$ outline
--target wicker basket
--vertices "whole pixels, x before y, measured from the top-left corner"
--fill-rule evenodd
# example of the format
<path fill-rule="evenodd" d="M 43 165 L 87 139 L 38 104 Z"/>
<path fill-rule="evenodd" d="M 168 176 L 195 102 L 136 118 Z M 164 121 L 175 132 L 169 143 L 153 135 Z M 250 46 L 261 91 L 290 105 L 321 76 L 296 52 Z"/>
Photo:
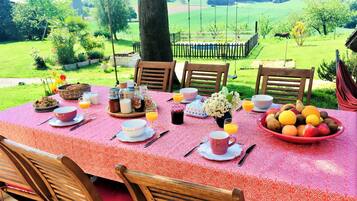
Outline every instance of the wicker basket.
<path fill-rule="evenodd" d="M 90 85 L 86 84 L 69 84 L 61 86 L 58 88 L 58 92 L 60 96 L 60 97 L 66 100 L 74 100 L 78 99 L 82 96 L 84 92 L 90 92 L 91 90 L 91 89 Z M 78 85 L 80 86 L 73 89 L 69 89 L 67 88 L 73 85 Z"/>

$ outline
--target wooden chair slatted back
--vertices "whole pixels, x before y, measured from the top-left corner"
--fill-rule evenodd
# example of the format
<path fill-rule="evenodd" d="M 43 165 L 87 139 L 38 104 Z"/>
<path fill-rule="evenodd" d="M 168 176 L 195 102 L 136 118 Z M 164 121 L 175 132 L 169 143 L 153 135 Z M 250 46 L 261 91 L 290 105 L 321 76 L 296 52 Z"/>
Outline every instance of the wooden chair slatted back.
<path fill-rule="evenodd" d="M 181 88 L 190 87 L 198 88 L 199 94 L 204 95 L 209 95 L 216 92 L 220 91 L 221 85 L 226 87 L 227 81 L 229 68 L 229 64 L 224 65 L 202 64 L 193 64 L 186 61 L 184 67 L 181 84 Z"/>
<path fill-rule="evenodd" d="M 49 193 L 45 188 L 44 184 L 37 176 L 37 178 L 30 174 L 17 158 L 16 154 L 7 148 L 3 143 L 4 137 L 0 135 L 0 185 L 10 185 L 16 188 L 6 188 L 6 191 L 28 198 L 35 200 L 44 200 Z M 29 191 L 29 192 L 21 190 L 21 189 L 25 189 Z M 0 186 L 0 188 L 3 187 L 5 186 Z M 38 184 L 35 183 L 38 182 Z"/>
<path fill-rule="evenodd" d="M 60 200 L 83 201 L 102 201 L 94 186 L 90 181 L 88 177 L 77 164 L 67 157 L 63 156 L 58 156 L 45 152 L 5 139 L 2 141 L 8 149 L 16 153 L 21 160 L 37 173 L 48 189 L 52 200 Z"/>
<path fill-rule="evenodd" d="M 118 165 L 116 169 L 117 173 L 122 179 L 126 185 L 134 201 L 148 200 L 161 201 L 184 201 L 220 201 L 218 200 L 227 201 L 243 201 L 244 199 L 243 192 L 237 189 L 230 191 L 213 187 L 201 185 L 173 179 L 161 176 L 149 174 L 132 170 L 128 170 L 124 165 Z"/>
<path fill-rule="evenodd" d="M 257 81 L 256 80 L 255 94 L 268 94 L 274 96 L 274 102 L 283 104 L 288 103 L 294 102 L 298 99 L 303 101 L 304 97 L 305 89 L 306 85 L 306 81 L 309 80 L 308 90 L 306 96 L 306 103 L 310 104 L 312 90 L 312 86 L 314 74 L 314 70 L 313 66 L 310 70 L 306 69 L 297 69 L 275 68 L 270 68 L 264 67 L 260 65 L 258 70 Z M 262 77 L 262 83 L 260 82 Z M 262 85 L 260 89 L 260 84 Z"/>
<path fill-rule="evenodd" d="M 171 92 L 172 90 L 172 82 L 173 76 L 175 69 L 176 61 L 170 62 L 147 61 L 144 61 L 138 60 L 137 65 L 136 63 L 135 74 L 134 73 L 135 82 L 139 85 L 143 85 L 141 84 L 147 85 L 149 89 L 163 91 L 167 91 Z"/>

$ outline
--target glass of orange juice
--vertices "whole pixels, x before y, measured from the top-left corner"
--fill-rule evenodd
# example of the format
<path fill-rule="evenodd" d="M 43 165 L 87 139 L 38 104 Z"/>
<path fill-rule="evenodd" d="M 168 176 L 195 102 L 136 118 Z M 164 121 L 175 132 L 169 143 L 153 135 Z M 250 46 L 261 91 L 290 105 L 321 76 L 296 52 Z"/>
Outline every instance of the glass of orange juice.
<path fill-rule="evenodd" d="M 253 110 L 254 106 L 254 104 L 252 100 L 250 99 L 244 99 L 242 103 L 242 107 L 245 111 L 249 113 L 250 112 Z"/>
<path fill-rule="evenodd" d="M 180 103 L 184 98 L 183 94 L 181 93 L 174 93 L 172 99 L 173 97 L 173 101 L 176 103 Z"/>
<path fill-rule="evenodd" d="M 86 112 L 88 108 L 89 108 L 91 104 L 90 100 L 89 100 L 85 98 L 81 97 L 80 99 L 79 97 L 78 103 L 80 108 L 84 111 L 84 115 L 86 115 Z"/>
<path fill-rule="evenodd" d="M 146 115 L 145 115 L 147 120 L 150 124 L 150 127 L 154 129 L 153 126 L 154 128 L 154 123 L 158 118 L 158 112 L 156 108 L 155 109 L 151 108 L 152 109 L 146 109 L 146 112 L 145 110 Z"/>
<path fill-rule="evenodd" d="M 232 118 L 228 118 L 224 120 L 224 131 L 228 133 L 230 135 L 236 134 L 238 131 L 238 124 L 234 123 Z"/>

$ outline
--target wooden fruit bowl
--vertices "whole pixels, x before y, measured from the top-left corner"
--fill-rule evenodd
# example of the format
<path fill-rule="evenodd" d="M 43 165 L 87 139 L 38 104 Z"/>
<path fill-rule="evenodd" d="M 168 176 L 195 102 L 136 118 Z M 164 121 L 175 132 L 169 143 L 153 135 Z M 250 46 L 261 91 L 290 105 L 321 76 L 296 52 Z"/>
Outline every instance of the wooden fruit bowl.
<path fill-rule="evenodd" d="M 338 136 L 342 134 L 344 130 L 344 127 L 341 122 L 337 119 L 333 117 L 328 117 L 334 120 L 338 126 L 338 131 L 335 133 L 334 134 L 325 136 L 309 137 L 290 136 L 281 134 L 282 133 L 275 132 L 266 128 L 266 125 L 264 125 L 264 119 L 265 119 L 267 115 L 265 114 L 260 118 L 259 118 L 257 122 L 260 129 L 261 128 L 264 132 L 265 133 L 270 134 L 282 140 L 293 143 L 300 144 L 309 144 L 314 143 L 325 140 L 333 138 Z"/>

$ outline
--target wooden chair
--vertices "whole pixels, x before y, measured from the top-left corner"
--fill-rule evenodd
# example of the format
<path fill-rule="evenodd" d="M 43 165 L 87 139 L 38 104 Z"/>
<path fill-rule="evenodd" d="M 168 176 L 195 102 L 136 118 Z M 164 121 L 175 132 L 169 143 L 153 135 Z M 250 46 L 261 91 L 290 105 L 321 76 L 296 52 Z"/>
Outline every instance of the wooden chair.
<path fill-rule="evenodd" d="M 167 91 L 172 92 L 172 81 L 175 70 L 176 61 L 170 62 L 147 61 L 144 61 L 138 60 L 137 64 L 136 64 L 134 76 L 135 82 L 139 85 L 143 85 L 141 84 L 147 85 L 149 89 L 163 91 Z"/>
<path fill-rule="evenodd" d="M 0 191 L 3 191 L 11 195 L 17 196 L 18 199 L 44 200 L 46 200 L 49 193 L 45 187 L 45 185 L 34 172 L 29 173 L 26 168 L 18 161 L 16 155 L 6 148 L 2 143 L 4 137 L 0 135 Z M 0 199 L 1 201 L 1 194 Z"/>
<path fill-rule="evenodd" d="M 309 81 L 308 88 L 306 98 L 306 104 L 310 104 L 310 102 L 312 91 L 312 87 L 314 75 L 314 66 L 310 70 L 306 69 L 297 69 L 275 68 L 270 68 L 264 67 L 260 64 L 258 71 L 255 90 L 255 94 L 268 94 L 274 96 L 274 102 L 282 104 L 295 102 L 298 99 L 303 101 L 306 82 L 307 78 Z M 260 88 L 261 77 L 263 77 L 261 90 Z"/>
<path fill-rule="evenodd" d="M 226 86 L 229 68 L 229 64 L 222 65 L 206 64 L 193 64 L 186 61 L 184 67 L 181 84 L 181 88 L 190 87 L 198 88 L 199 94 L 204 95 L 211 95 L 212 93 L 219 92 L 221 85 Z"/>
<path fill-rule="evenodd" d="M 117 200 L 118 196 L 113 194 L 113 192 L 108 193 L 103 196 L 98 193 L 101 189 L 97 190 L 88 177 L 78 165 L 66 156 L 59 155 L 59 156 L 51 154 L 23 145 L 17 143 L 3 138 L 1 144 L 16 154 L 21 163 L 26 164 L 28 168 L 34 170 L 46 186 L 50 195 L 47 195 L 48 200 L 86 201 Z M 119 200 L 131 200 L 129 194 L 127 194 L 128 199 L 124 198 Z"/>
<path fill-rule="evenodd" d="M 134 201 L 142 201 L 146 200 L 151 201 L 197 201 L 244 201 L 243 192 L 237 189 L 231 191 L 208 186 L 201 185 L 173 179 L 161 176 L 149 174 L 132 170 L 128 170 L 124 165 L 117 165 L 116 170 L 117 174 L 121 177 L 128 189 Z"/>

